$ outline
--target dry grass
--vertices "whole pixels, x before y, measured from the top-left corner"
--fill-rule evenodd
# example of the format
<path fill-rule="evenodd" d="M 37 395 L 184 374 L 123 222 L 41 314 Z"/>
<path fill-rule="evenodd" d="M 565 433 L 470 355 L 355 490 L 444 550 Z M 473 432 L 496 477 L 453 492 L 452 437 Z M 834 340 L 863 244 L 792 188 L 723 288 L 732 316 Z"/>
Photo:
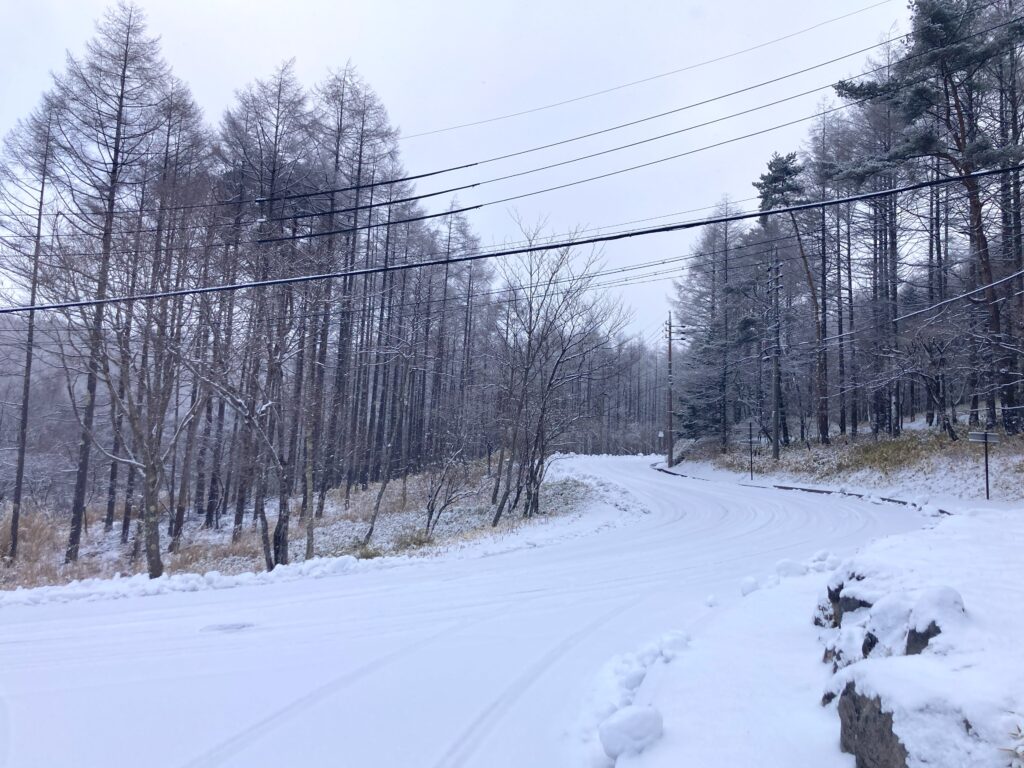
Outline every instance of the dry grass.
<path fill-rule="evenodd" d="M 386 553 L 380 549 L 375 547 L 371 544 L 364 545 L 359 543 L 350 553 L 360 559 L 374 559 L 382 556 Z"/>
<path fill-rule="evenodd" d="M 323 519 L 315 522 L 314 555 L 319 556 L 353 555 L 365 559 L 400 553 L 419 553 L 434 546 L 456 544 L 494 535 L 490 522 L 491 483 L 486 477 L 486 465 L 482 463 L 468 467 L 468 484 L 471 492 L 458 503 L 459 526 L 439 527 L 435 538 L 424 534 L 426 500 L 429 494 L 431 479 L 426 475 L 410 476 L 404 486 L 401 480 L 390 482 L 382 499 L 378 531 L 370 545 L 362 546 L 362 526 L 369 524 L 381 485 L 374 483 L 363 489 L 353 488 L 346 503 L 343 489 L 330 492 Z M 109 533 L 103 531 L 101 510 L 88 509 L 89 528 L 83 534 L 79 560 L 66 566 L 63 561 L 70 525 L 66 515 L 27 506 L 21 518 L 18 561 L 0 566 L 0 589 L 62 584 L 78 579 L 145 573 L 146 564 L 137 544 L 135 527 L 128 545 L 120 543 L 120 522 Z M 198 519 L 188 519 L 179 552 L 167 553 L 166 520 L 161 523 L 163 559 L 166 574 L 216 570 L 226 574 L 259 571 L 265 567 L 260 533 L 249 513 L 237 541 L 232 541 L 230 520 L 219 530 L 203 530 Z M 575 480 L 564 479 L 546 484 L 541 499 L 541 515 L 557 514 L 578 505 L 586 496 L 587 485 Z M 305 521 L 299 519 L 299 505 L 293 501 L 290 532 L 293 558 L 301 560 L 305 547 Z M 0 508 L 0 552 L 9 547 L 10 505 Z M 525 522 L 517 515 L 506 515 L 498 529 L 501 534 L 515 529 Z M 268 509 L 268 523 L 272 528 L 277 520 L 274 508 Z M 444 513 L 445 522 L 456 512 L 452 508 Z"/>
<path fill-rule="evenodd" d="M 795 444 L 783 448 L 778 463 L 772 459 L 770 445 L 766 443 L 755 449 L 754 465 L 756 474 L 781 472 L 817 481 L 834 481 L 841 477 L 868 472 L 886 479 L 907 470 L 932 468 L 934 461 L 973 464 L 982 462 L 983 453 L 981 445 L 967 441 L 967 425 L 957 426 L 958 440 L 954 441 L 936 430 L 907 430 L 894 439 L 884 435 L 862 434 L 855 440 L 848 437 L 833 436 L 833 444 L 828 446 Z M 741 473 L 749 471 L 749 457 L 745 446 L 733 446 L 724 454 L 716 440 L 705 440 L 695 444 L 686 451 L 686 458 L 707 461 L 722 468 Z M 1024 437 L 1002 437 L 998 444 L 990 446 L 990 458 L 1015 475 L 1024 478 Z"/>
<path fill-rule="evenodd" d="M 905 434 L 893 439 L 870 440 L 851 444 L 844 450 L 837 450 L 834 471 L 841 473 L 853 472 L 866 469 L 889 475 L 920 463 L 929 457 L 943 451 L 945 444 L 953 444 L 948 438 L 934 435 Z"/>
<path fill-rule="evenodd" d="M 64 516 L 40 510 L 27 503 L 19 520 L 19 544 L 17 561 L 0 566 L 0 588 L 33 587 L 107 575 L 117 572 L 126 574 L 144 571 L 144 563 L 132 563 L 126 552 L 114 557 L 97 550 L 93 545 L 109 535 L 102 532 L 102 524 L 93 523 L 83 534 L 80 556 L 76 562 L 65 564 L 64 559 L 70 528 Z M 6 505 L 0 517 L 0 546 L 6 555 L 10 544 L 10 508 Z M 95 509 L 88 519 L 97 520 Z"/>
<path fill-rule="evenodd" d="M 393 549 L 397 552 L 408 552 L 418 550 L 432 543 L 432 539 L 421 528 L 411 528 L 403 531 L 395 538 Z"/>

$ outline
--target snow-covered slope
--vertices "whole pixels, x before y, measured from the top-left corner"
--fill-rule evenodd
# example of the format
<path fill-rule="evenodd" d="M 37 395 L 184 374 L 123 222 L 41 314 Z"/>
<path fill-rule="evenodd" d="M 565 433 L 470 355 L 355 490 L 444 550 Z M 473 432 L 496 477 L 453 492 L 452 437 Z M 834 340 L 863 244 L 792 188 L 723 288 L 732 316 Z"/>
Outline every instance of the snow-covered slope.
<path fill-rule="evenodd" d="M 740 582 L 751 576 L 761 585 L 782 559 L 805 563 L 821 548 L 846 556 L 876 537 L 921 526 L 920 512 L 895 506 L 686 480 L 650 471 L 648 458 L 577 458 L 560 463 L 558 471 L 600 478 L 606 497 L 585 516 L 518 531 L 514 542 L 478 543 L 450 556 L 381 564 L 317 578 L 270 579 L 265 583 L 109 600 L 0 605 L 0 765 L 10 768 L 37 766 L 278 766 L 282 765 L 409 766 L 566 766 L 586 760 L 594 741 L 580 725 L 582 712 L 594 711 L 593 680 L 608 661 L 674 629 L 693 637 L 687 649 L 678 638 L 664 646 L 681 661 L 714 655 L 715 635 L 703 634 L 742 603 L 773 591 L 759 588 L 744 599 Z M 693 704 L 707 723 L 718 722 L 711 710 L 739 713 L 762 678 L 742 682 L 743 670 L 758 671 L 765 626 L 757 614 L 715 630 L 732 636 L 745 631 L 743 658 L 732 659 L 733 675 L 719 679 L 713 699 Z M 820 736 L 809 749 L 815 766 L 848 765 L 831 737 Z M 800 737 L 804 723 L 777 717 L 774 735 L 782 743 Z M 685 738 L 674 718 L 666 717 L 664 736 L 645 755 Z M 726 733 L 719 724 L 699 737 L 744 743 L 744 733 Z M 806 608 L 792 618 L 806 624 Z M 748 741 L 752 761 L 759 748 Z"/>

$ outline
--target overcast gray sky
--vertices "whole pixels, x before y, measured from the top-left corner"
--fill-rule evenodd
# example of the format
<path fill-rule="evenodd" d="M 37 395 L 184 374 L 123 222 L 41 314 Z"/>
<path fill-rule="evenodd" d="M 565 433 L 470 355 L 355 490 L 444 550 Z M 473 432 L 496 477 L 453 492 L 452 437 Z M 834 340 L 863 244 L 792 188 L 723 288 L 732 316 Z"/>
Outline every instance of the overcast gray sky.
<path fill-rule="evenodd" d="M 523 110 L 673 70 L 762 43 L 871 4 L 872 0 L 802 0 L 756 1 L 656 0 L 627 3 L 610 0 L 448 0 L 442 3 L 407 0 L 139 0 L 176 74 L 188 83 L 213 124 L 241 85 L 270 73 L 278 62 L 295 56 L 300 77 L 309 85 L 350 59 L 382 98 L 394 123 L 407 135 Z M 906 30 L 907 10 L 903 0 L 891 0 L 849 18 L 741 56 L 562 107 L 479 126 L 401 141 L 405 165 L 414 174 L 560 139 L 667 110 L 791 72 L 864 48 Z M 804 123 L 627 174 L 517 202 L 515 207 L 526 221 L 545 219 L 551 232 L 607 225 L 713 205 L 727 194 L 736 201 L 753 195 L 752 183 L 772 152 L 799 149 L 809 126 Z M 0 133 L 32 109 L 68 50 L 79 53 L 107 4 L 102 0 L 0 0 L 3 22 L 0 28 Z M 464 193 L 458 202 L 472 204 L 562 183 L 675 154 L 815 113 L 832 94 L 826 91 L 650 144 Z M 713 119 L 835 81 L 864 69 L 866 53 L 746 94 L 625 130 L 420 185 L 423 192 L 549 163 Z M 603 249 L 606 265 L 615 266 L 685 254 L 695 235 L 677 233 L 609 244 Z M 635 310 L 635 330 L 651 334 L 666 315 L 669 281 L 620 289 L 624 301 Z M 509 205 L 471 213 L 471 220 L 486 245 L 517 238 Z"/>

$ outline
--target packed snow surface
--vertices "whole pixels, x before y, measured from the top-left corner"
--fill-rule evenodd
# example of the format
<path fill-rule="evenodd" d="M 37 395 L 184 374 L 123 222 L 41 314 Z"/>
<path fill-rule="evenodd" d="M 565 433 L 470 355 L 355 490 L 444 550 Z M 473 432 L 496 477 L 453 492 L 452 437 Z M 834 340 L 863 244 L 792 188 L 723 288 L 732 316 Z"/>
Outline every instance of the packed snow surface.
<path fill-rule="evenodd" d="M 599 730 L 628 720 L 612 741 L 627 736 L 645 744 L 642 752 L 622 751 L 617 765 L 852 765 L 838 750 L 838 721 L 817 703 L 829 669 L 806 661 L 822 652 L 808 616 L 829 575 L 822 570 L 832 553 L 845 557 L 873 538 L 921 527 L 922 513 L 903 507 L 679 478 L 652 471 L 649 457 L 579 457 L 558 462 L 551 471 L 591 479 L 602 496 L 581 516 L 522 527 L 509 541 L 479 541 L 443 556 L 305 565 L 276 576 L 221 580 L 207 575 L 151 588 L 132 580 L 3 595 L 0 605 L 0 766 L 7 768 L 72 765 L 169 767 L 319 765 L 408 768 L 610 765 Z M 652 741 L 653 713 L 663 725 L 662 737 Z M 760 588 L 743 597 L 747 576 Z M 644 710 L 642 729 L 629 715 Z"/>

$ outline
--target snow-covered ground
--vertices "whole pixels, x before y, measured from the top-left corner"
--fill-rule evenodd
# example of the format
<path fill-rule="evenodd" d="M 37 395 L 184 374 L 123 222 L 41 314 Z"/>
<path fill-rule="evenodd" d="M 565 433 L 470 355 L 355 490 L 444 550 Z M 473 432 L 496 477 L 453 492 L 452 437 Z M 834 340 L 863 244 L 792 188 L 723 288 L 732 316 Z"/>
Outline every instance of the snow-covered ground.
<path fill-rule="evenodd" d="M 852 759 L 838 752 L 838 718 L 817 704 L 831 676 L 809 616 L 838 560 L 878 537 L 918 529 L 936 520 L 914 508 L 680 478 L 652 471 L 646 458 L 580 457 L 558 463 L 557 473 L 594 478 L 601 492 L 585 513 L 522 528 L 500 540 L 476 540 L 442 556 L 298 566 L 280 576 L 225 581 L 194 576 L 194 592 L 141 586 L 118 591 L 108 583 L 75 586 L 89 599 L 70 599 L 69 587 L 6 597 L 0 604 L 0 766 L 250 766 L 311 765 L 380 766 L 607 766 L 601 737 L 626 749 L 618 765 L 777 765 L 852 766 Z M 628 754 L 629 745 L 649 744 L 641 755 Z"/>
<path fill-rule="evenodd" d="M 742 483 L 788 483 L 815 487 L 838 488 L 853 492 L 895 497 L 941 508 L 953 508 L 985 498 L 984 452 L 982 446 L 968 441 L 965 434 L 955 443 L 920 421 L 907 424 L 903 435 L 895 441 L 884 437 L 876 443 L 870 435 L 862 435 L 856 443 L 835 435 L 832 446 L 815 445 L 812 451 L 795 446 L 784 450 L 778 464 L 770 458 L 770 448 L 764 443 L 754 456 L 755 474 L 752 482 L 747 471 L 747 455 L 740 446 L 727 456 L 718 455 L 718 446 L 688 444 L 679 449 L 688 456 L 683 468 L 687 474 L 718 480 L 730 479 Z M 1017 439 L 1005 438 L 990 449 L 990 488 L 992 504 L 1005 509 L 1019 507 L 1024 476 L 1024 454 Z M 889 462 L 870 456 L 872 447 L 888 454 Z"/>

